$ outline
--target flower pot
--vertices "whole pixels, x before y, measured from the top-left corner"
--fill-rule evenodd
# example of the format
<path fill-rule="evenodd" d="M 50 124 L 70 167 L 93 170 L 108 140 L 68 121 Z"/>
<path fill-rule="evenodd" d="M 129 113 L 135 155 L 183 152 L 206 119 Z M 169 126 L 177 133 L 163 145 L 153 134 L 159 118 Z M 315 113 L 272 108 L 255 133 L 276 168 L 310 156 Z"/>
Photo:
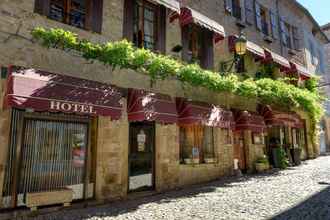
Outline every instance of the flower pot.
<path fill-rule="evenodd" d="M 186 158 L 185 160 L 184 158 L 184 163 L 187 164 L 192 164 L 193 163 L 192 159 L 188 158 Z"/>
<path fill-rule="evenodd" d="M 303 151 L 299 148 L 293 148 L 295 149 L 291 149 L 291 154 L 293 159 L 293 163 L 298 166 L 299 165 L 301 164 L 301 151 Z"/>
<path fill-rule="evenodd" d="M 213 158 L 206 158 L 204 159 L 205 163 L 215 163 L 215 159 Z"/>
<path fill-rule="evenodd" d="M 256 167 L 256 171 L 259 173 L 261 173 L 269 169 L 269 164 L 267 163 L 256 163 L 255 165 Z"/>

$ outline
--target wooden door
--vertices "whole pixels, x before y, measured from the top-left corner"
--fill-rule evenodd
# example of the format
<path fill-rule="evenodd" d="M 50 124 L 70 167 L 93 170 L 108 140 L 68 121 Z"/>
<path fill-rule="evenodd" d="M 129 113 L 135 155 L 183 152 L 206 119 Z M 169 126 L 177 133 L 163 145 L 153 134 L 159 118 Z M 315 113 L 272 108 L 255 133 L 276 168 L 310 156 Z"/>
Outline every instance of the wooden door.
<path fill-rule="evenodd" d="M 243 132 L 235 132 L 234 135 L 234 159 L 238 159 L 239 163 L 239 168 L 242 170 L 246 170 L 246 161 L 245 150 L 244 139 Z"/>

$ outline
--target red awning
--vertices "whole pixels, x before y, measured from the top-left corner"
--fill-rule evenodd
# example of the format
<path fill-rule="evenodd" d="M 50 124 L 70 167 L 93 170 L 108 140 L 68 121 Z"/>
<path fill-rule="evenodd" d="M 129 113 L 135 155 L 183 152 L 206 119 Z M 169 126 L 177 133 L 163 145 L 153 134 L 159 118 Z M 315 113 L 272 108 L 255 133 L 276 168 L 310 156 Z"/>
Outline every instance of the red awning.
<path fill-rule="evenodd" d="M 112 120 L 117 120 L 121 117 L 122 107 L 120 100 L 122 97 L 121 93 L 113 86 L 101 83 L 58 74 L 50 73 L 33 69 L 24 69 L 10 73 L 8 80 L 8 85 L 5 103 L 6 106 L 10 106 L 22 109 L 32 109 L 36 111 L 45 111 L 56 112 L 73 113 L 89 115 L 97 115 L 110 116 Z"/>
<path fill-rule="evenodd" d="M 169 124 L 173 123 L 177 123 L 178 117 L 175 102 L 170 96 L 149 92 L 142 90 L 138 90 L 130 89 L 128 93 L 128 110 L 127 108 L 128 116 L 128 121 L 155 121 L 161 123 Z"/>
<path fill-rule="evenodd" d="M 291 67 L 290 63 L 287 59 L 276 53 L 271 51 L 271 50 L 265 48 L 266 61 L 272 61 L 280 66 L 281 71 L 287 71 L 291 69 Z"/>
<path fill-rule="evenodd" d="M 276 111 L 272 110 L 270 106 L 267 106 L 263 107 L 260 113 L 264 116 L 266 124 L 270 126 L 289 126 L 293 128 L 302 128 L 304 127 L 304 123 L 300 116 L 297 114 L 293 112 L 284 112 Z"/>
<path fill-rule="evenodd" d="M 177 106 L 179 117 L 179 124 L 202 124 L 208 126 L 218 127 L 225 128 L 233 128 L 235 123 L 234 122 L 234 118 L 232 112 L 223 109 L 217 106 L 205 103 L 188 101 L 181 98 L 177 98 Z"/>
<path fill-rule="evenodd" d="M 295 62 L 290 62 L 291 68 L 290 72 L 291 71 L 298 74 L 301 78 L 302 80 L 306 80 L 311 78 L 311 74 L 309 72 L 306 68 L 299 64 L 293 63 Z"/>
<path fill-rule="evenodd" d="M 254 55 L 257 60 L 261 60 L 265 59 L 266 55 L 265 54 L 265 50 L 260 46 L 250 41 L 247 41 L 247 51 Z M 235 42 L 238 37 L 239 36 L 233 35 L 232 35 L 228 37 L 228 41 L 229 47 L 230 52 L 235 52 Z"/>
<path fill-rule="evenodd" d="M 183 7 L 182 9 L 181 7 L 180 20 L 181 26 L 184 26 L 193 23 L 197 24 L 213 32 L 214 33 L 214 37 L 215 43 L 219 42 L 219 41 L 224 39 L 225 35 L 225 31 L 223 26 L 220 25 L 220 24 L 204 15 L 188 7 Z"/>
<path fill-rule="evenodd" d="M 235 119 L 236 124 L 235 126 L 236 130 L 240 131 L 241 130 L 250 130 L 254 132 L 263 132 L 266 127 L 265 120 L 264 122 L 264 117 L 256 113 L 251 113 L 247 111 L 240 111 L 235 114 L 236 116 L 236 121 Z"/>

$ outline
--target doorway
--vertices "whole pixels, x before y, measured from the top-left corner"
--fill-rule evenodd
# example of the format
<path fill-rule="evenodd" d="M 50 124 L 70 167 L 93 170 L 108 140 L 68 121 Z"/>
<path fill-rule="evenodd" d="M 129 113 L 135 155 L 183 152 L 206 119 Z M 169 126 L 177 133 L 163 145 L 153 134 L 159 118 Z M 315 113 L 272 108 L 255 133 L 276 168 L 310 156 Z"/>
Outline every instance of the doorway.
<path fill-rule="evenodd" d="M 239 132 L 234 132 L 234 159 L 238 159 L 239 163 L 239 169 L 244 172 L 245 172 L 247 168 L 246 163 L 246 158 L 245 149 L 243 132 L 241 131 L 237 131 Z"/>
<path fill-rule="evenodd" d="M 155 180 L 154 176 L 155 170 L 154 166 L 155 148 L 155 127 L 154 123 L 150 122 L 134 122 L 130 124 L 129 137 L 130 137 L 129 146 L 129 177 L 128 192 L 136 192 L 154 190 L 154 186 Z"/>

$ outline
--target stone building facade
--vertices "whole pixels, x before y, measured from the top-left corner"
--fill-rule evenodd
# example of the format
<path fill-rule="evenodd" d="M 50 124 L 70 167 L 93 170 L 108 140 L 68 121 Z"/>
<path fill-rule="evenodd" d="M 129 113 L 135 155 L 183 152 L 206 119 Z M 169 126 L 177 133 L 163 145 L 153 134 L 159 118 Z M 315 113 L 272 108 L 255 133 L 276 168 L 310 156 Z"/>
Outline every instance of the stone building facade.
<path fill-rule="evenodd" d="M 322 75 L 322 84 L 325 84 L 325 86 L 321 88 L 325 91 L 326 96 L 329 97 L 330 95 L 330 88 L 328 85 L 330 82 L 330 43 L 328 43 L 324 45 L 325 57 L 325 61 L 324 68 L 325 70 Z M 326 101 L 325 104 L 326 115 L 324 118 L 324 129 L 325 143 L 325 147 L 324 152 L 330 152 L 330 118 L 329 120 L 330 112 L 330 105 L 329 101 Z M 322 29 L 327 36 L 330 37 L 330 25 L 328 24 L 323 26 L 322 25 Z"/>
<path fill-rule="evenodd" d="M 132 174 L 132 162 L 136 161 L 132 154 L 132 144 L 136 144 L 137 152 L 144 151 L 150 141 L 152 148 L 152 160 L 150 164 L 151 176 L 143 176 L 150 182 L 141 186 L 157 191 L 162 191 L 197 183 L 209 181 L 234 173 L 234 160 L 239 161 L 239 167 L 248 172 L 254 172 L 256 160 L 266 154 L 271 154 L 270 141 L 279 139 L 277 144 L 292 146 L 300 139 L 302 146 L 302 159 L 315 158 L 320 153 L 317 144 L 313 142 L 309 119 L 306 113 L 296 110 L 294 114 L 281 109 L 261 107 L 256 100 L 246 99 L 228 94 L 211 92 L 205 89 L 188 86 L 183 90 L 180 82 L 172 79 L 157 81 L 151 88 L 148 76 L 126 69 L 113 69 L 98 62 L 88 62 L 75 54 L 53 49 L 46 49 L 32 40 L 31 31 L 34 27 L 61 28 L 75 32 L 81 37 L 96 43 L 121 40 L 125 37 L 139 44 L 143 41 L 147 48 L 146 37 L 141 41 L 139 33 L 134 37 L 130 34 L 129 23 L 131 1 L 108 0 L 104 1 L 86 1 L 90 7 L 86 13 L 91 15 L 88 20 L 86 15 L 83 28 L 79 6 L 71 1 L 63 1 L 71 7 L 69 15 L 64 13 L 58 2 L 62 1 L 18 0 L 12 1 L 6 0 L 0 2 L 0 64 L 3 68 L 1 81 L 0 106 L 0 207 L 39 206 L 67 201 L 47 201 L 48 192 L 54 190 L 51 182 L 48 189 L 32 185 L 41 181 L 48 183 L 47 174 L 43 174 L 42 169 L 53 169 L 51 175 L 63 176 L 64 165 L 57 165 L 58 169 L 48 168 L 48 161 L 70 161 L 69 166 L 73 171 L 71 183 L 61 187 L 71 188 L 72 199 L 94 198 L 101 201 L 125 198 L 132 187 L 131 183 L 141 181 Z M 208 37 L 212 30 L 221 40 L 214 44 L 201 43 L 208 46 L 201 51 L 197 51 L 201 65 L 217 71 L 221 68 L 222 62 L 233 58 L 234 54 L 231 50 L 233 38 L 243 30 L 248 40 L 248 53 L 245 57 L 241 76 L 246 75 L 253 77 L 260 71 L 261 58 L 276 64 L 272 74 L 276 77 L 285 76 L 288 71 L 296 72 L 301 80 L 307 80 L 315 70 L 310 69 L 306 35 L 310 35 L 319 43 L 327 41 L 310 15 L 296 1 L 272 0 L 256 1 L 202 1 L 194 0 L 180 1 L 147 0 L 138 2 L 146 17 L 153 8 L 159 8 L 157 22 L 163 22 L 162 36 L 154 44 L 166 54 L 178 58 L 187 58 L 185 52 L 190 49 L 183 37 L 182 16 L 177 16 L 178 11 L 185 9 L 195 26 L 203 26 L 203 37 Z M 31 88 L 30 84 L 20 87 L 14 83 L 31 75 L 31 80 L 39 77 L 42 82 L 49 77 L 60 78 L 75 88 L 86 89 L 85 85 L 113 86 L 123 93 L 119 103 L 122 107 L 120 116 L 97 114 L 85 116 L 58 113 L 37 109 L 31 104 L 24 108 L 22 102 L 12 99 L 13 105 L 3 105 L 8 99 L 8 90 Z M 221 125 L 213 127 L 208 142 L 213 147 L 212 156 L 208 157 L 194 146 L 189 157 L 182 156 L 181 141 L 184 133 L 190 141 L 189 131 L 201 129 L 200 126 L 180 126 L 176 123 L 170 123 L 146 118 L 131 120 L 130 91 L 146 90 L 154 95 L 161 94 L 154 100 L 178 105 L 177 97 L 184 98 L 184 102 L 190 109 L 199 108 L 210 110 L 210 105 L 222 107 L 216 109 L 231 115 L 226 122 L 242 120 L 241 129 Z M 61 132 L 58 126 L 62 126 L 64 130 L 75 126 L 75 134 L 67 141 L 74 144 L 72 152 L 67 152 L 67 143 L 61 143 L 63 153 L 56 153 L 52 137 Z M 50 150 L 41 155 L 38 164 L 31 159 L 33 154 L 38 154 L 39 150 L 29 150 L 29 146 L 48 146 Z M 33 133 L 46 130 L 52 131 L 47 138 L 28 139 Z M 269 121 L 277 119 L 281 124 L 277 126 L 265 123 L 263 113 L 271 115 Z M 81 97 L 76 93 L 61 101 L 73 102 L 73 96 Z M 63 103 L 63 110 L 72 110 L 68 103 Z M 183 49 L 177 53 L 174 49 L 177 45 L 181 45 Z M 56 85 L 62 88 L 63 81 L 54 81 Z M 19 185 L 20 177 L 26 181 L 26 185 Z M 68 195 L 56 187 L 58 195 Z M 105 101 L 103 110 L 112 108 Z M 78 79 L 87 81 L 73 85 Z M 29 176 L 21 170 L 29 168 Z M 33 173 L 34 167 L 39 167 L 40 171 Z M 142 30 L 152 35 L 147 27 Z M 80 101 L 81 108 L 85 108 L 84 102 Z M 217 26 L 205 27 L 205 23 Z M 20 157 L 24 166 L 18 162 Z M 25 68 L 16 70 L 16 66 Z M 7 79 L 13 79 L 10 85 Z M 30 173 L 35 179 L 29 179 Z M 296 136 L 299 129 L 300 136 Z M 43 201 L 36 205 L 36 201 Z"/>

